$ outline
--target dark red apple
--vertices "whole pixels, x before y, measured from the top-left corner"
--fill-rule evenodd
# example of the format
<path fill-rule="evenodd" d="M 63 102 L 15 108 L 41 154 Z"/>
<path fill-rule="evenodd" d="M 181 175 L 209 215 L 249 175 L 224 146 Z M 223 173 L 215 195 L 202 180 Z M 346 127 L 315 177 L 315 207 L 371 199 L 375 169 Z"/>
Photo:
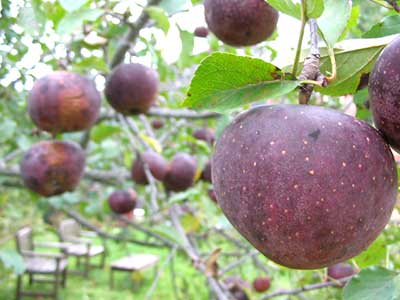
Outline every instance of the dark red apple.
<path fill-rule="evenodd" d="M 246 288 L 248 288 L 248 283 L 239 277 L 233 276 L 231 276 L 224 279 L 223 282 L 226 286 L 230 293 L 231 293 L 235 300 L 249 300 L 248 296 L 244 290 Z"/>
<path fill-rule="evenodd" d="M 140 158 L 136 158 L 132 166 L 131 173 L 132 178 L 136 183 L 144 185 L 148 184 L 148 179 L 145 172 L 143 162 L 147 163 L 150 171 L 154 178 L 161 181 L 163 180 L 167 173 L 169 168 L 167 160 L 159 154 L 153 151 L 147 151 L 142 153 Z"/>
<path fill-rule="evenodd" d="M 193 137 L 197 138 L 196 139 L 204 141 L 208 143 L 213 144 L 215 140 L 215 135 L 213 130 L 209 128 L 197 128 L 193 133 Z"/>
<path fill-rule="evenodd" d="M 256 278 L 253 282 L 253 286 L 254 290 L 260 293 L 267 291 L 270 287 L 271 281 L 269 277 L 258 277 L 260 278 Z"/>
<path fill-rule="evenodd" d="M 82 177 L 85 165 L 85 154 L 79 145 L 71 142 L 61 141 L 43 141 L 34 145 L 27 151 L 22 160 L 20 166 L 20 170 L 22 178 L 26 187 L 39 194 L 46 197 L 61 194 L 65 192 L 74 190 Z"/>
<path fill-rule="evenodd" d="M 122 64 L 117 67 L 116 68 L 109 77 L 106 84 L 105 95 L 110 105 L 117 111 L 124 114 L 135 114 L 146 113 L 155 103 L 157 98 L 159 82 L 158 75 L 155 71 L 143 65 L 136 63 L 132 63 L 130 64 Z"/>
<path fill-rule="evenodd" d="M 370 105 L 372 109 L 374 121 L 377 128 L 383 133 L 384 137 L 397 152 L 400 152 L 400 66 L 399 62 L 400 48 L 400 36 L 399 36 L 385 48 L 379 57 L 371 74 L 369 84 Z"/>
<path fill-rule="evenodd" d="M 158 130 L 156 129 L 160 129 L 163 128 L 164 124 L 164 121 L 157 119 L 155 119 L 151 121 L 151 124 L 152 128 Z"/>
<path fill-rule="evenodd" d="M 194 32 L 194 34 L 197 38 L 198 37 L 204 38 L 208 36 L 209 32 L 208 28 L 203 26 L 199 27 L 197 27 Z"/>
<path fill-rule="evenodd" d="M 222 41 L 227 44 L 234 46 L 249 46 L 257 44 L 269 38 L 275 30 L 279 16 L 278 12 L 264 0 L 205 0 L 204 3 L 206 21 L 210 30 Z"/>
<path fill-rule="evenodd" d="M 197 167 L 196 159 L 188 154 L 182 153 L 177 153 L 173 158 L 169 166 L 169 170 L 164 178 L 163 182 L 167 190 L 173 191 L 177 192 L 185 190 L 193 185 L 196 173 Z"/>
<path fill-rule="evenodd" d="M 396 202 L 397 190 L 397 175 L 395 162 L 389 147 L 378 132 L 367 123 L 336 111 L 320 107 L 297 105 L 277 105 L 273 106 L 259 106 L 239 115 L 224 131 L 217 143 L 212 162 L 212 177 L 219 204 L 227 217 L 236 229 L 257 249 L 276 263 L 292 268 L 303 269 L 314 269 L 329 266 L 356 256 L 374 241 L 388 222 Z"/>
<path fill-rule="evenodd" d="M 99 93 L 96 89 L 94 82 L 83 76 L 75 73 L 63 71 L 56 71 L 36 81 L 30 93 L 28 101 L 28 112 L 35 125 L 42 130 L 54 133 L 80 131 L 90 128 L 98 118 L 101 102 L 101 98 Z"/>
<path fill-rule="evenodd" d="M 357 273 L 358 271 L 352 264 L 346 263 L 341 263 L 328 267 L 327 271 L 328 279 L 332 279 L 339 280 L 353 275 Z"/>
<path fill-rule="evenodd" d="M 216 196 L 216 194 L 213 188 L 208 190 L 208 195 L 213 202 L 218 203 Z"/>
<path fill-rule="evenodd" d="M 211 169 L 211 161 L 208 161 L 205 166 L 202 172 L 201 177 L 202 180 L 206 181 L 211 183 L 212 182 Z"/>
<path fill-rule="evenodd" d="M 108 201 L 111 210 L 117 214 L 126 214 L 133 210 L 135 208 L 137 200 L 137 194 L 134 190 L 130 189 L 128 190 L 119 190 L 115 191 L 109 196 Z"/>

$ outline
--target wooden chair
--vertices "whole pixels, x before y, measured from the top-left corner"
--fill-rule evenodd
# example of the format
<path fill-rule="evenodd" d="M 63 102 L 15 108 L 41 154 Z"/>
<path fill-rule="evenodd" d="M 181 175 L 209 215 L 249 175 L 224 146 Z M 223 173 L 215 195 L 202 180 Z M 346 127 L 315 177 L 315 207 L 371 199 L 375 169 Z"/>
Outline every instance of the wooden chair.
<path fill-rule="evenodd" d="M 84 268 L 83 273 L 84 277 L 88 277 L 91 267 L 103 268 L 105 264 L 106 252 L 106 247 L 104 239 L 102 239 L 102 245 L 94 245 L 91 238 L 97 238 L 97 233 L 90 231 L 85 231 L 81 230 L 80 226 L 75 220 L 71 219 L 67 219 L 60 222 L 58 231 L 59 235 L 61 241 L 70 243 L 71 245 L 65 249 L 65 253 L 69 256 L 74 256 L 77 260 L 77 266 L 79 270 L 80 264 L 80 259 L 83 258 L 84 260 Z M 97 256 L 101 256 L 100 265 L 92 265 L 90 261 L 92 257 L 96 257 Z"/>
<path fill-rule="evenodd" d="M 29 285 L 31 285 L 35 282 L 53 283 L 53 289 L 51 292 L 47 292 L 28 290 L 23 290 L 23 274 L 17 276 L 16 299 L 19 300 L 24 296 L 31 296 L 48 297 L 57 300 L 58 298 L 58 293 L 60 282 L 64 288 L 66 286 L 68 258 L 62 253 L 47 253 L 35 251 L 37 247 L 47 247 L 62 249 L 67 247 L 67 245 L 59 243 L 33 243 L 32 230 L 30 227 L 25 227 L 17 231 L 16 236 L 16 244 L 18 252 L 23 258 L 25 263 L 26 269 L 24 273 L 29 275 Z M 52 278 L 48 278 L 50 275 Z"/>
<path fill-rule="evenodd" d="M 157 271 L 157 265 L 159 261 L 159 256 L 150 254 L 134 254 L 122 258 L 116 261 L 111 264 L 110 277 L 110 289 L 114 289 L 114 271 L 120 271 L 134 273 L 132 272 L 137 272 L 145 270 L 154 266 L 156 266 L 154 270 L 154 276 L 156 276 Z"/>

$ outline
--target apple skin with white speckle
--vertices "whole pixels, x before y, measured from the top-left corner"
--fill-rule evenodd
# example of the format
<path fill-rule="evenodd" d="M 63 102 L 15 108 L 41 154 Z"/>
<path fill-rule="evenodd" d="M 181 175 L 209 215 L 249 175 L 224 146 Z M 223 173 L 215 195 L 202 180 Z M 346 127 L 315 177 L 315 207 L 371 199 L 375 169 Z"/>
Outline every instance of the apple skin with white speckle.
<path fill-rule="evenodd" d="M 381 131 L 384 137 L 393 148 L 398 152 L 400 152 L 400 65 L 399 61 L 400 53 L 400 36 L 386 47 L 378 59 L 370 76 L 369 86 L 370 102 L 376 127 Z"/>
<path fill-rule="evenodd" d="M 219 204 L 232 225 L 257 249 L 276 263 L 295 269 L 316 269 L 332 265 L 355 256 L 367 248 L 381 232 L 389 220 L 396 201 L 397 189 L 397 177 L 395 161 L 389 147 L 378 132 L 368 124 L 336 111 L 321 107 L 296 105 L 278 105 L 274 106 L 260 106 L 239 115 L 224 131 L 217 143 L 212 162 L 212 179 Z"/>

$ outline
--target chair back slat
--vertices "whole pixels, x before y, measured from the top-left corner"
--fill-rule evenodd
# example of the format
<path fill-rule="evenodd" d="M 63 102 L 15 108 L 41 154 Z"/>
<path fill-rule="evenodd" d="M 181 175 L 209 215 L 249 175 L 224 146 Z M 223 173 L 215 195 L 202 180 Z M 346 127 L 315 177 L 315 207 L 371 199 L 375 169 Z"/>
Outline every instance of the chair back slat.
<path fill-rule="evenodd" d="M 75 220 L 71 219 L 67 219 L 62 221 L 61 220 L 59 227 L 59 234 L 62 241 L 67 241 L 71 238 L 76 238 L 80 236 L 80 227 L 78 223 Z"/>
<path fill-rule="evenodd" d="M 33 251 L 33 247 L 32 230 L 30 227 L 25 227 L 17 231 L 16 235 L 17 251 L 21 253 L 25 251 Z"/>

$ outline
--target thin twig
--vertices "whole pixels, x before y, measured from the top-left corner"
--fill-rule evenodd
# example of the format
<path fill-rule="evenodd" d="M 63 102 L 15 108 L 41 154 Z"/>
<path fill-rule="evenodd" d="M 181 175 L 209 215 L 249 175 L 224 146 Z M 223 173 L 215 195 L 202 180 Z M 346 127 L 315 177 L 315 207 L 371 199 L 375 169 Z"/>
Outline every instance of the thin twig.
<path fill-rule="evenodd" d="M 5 166 L 7 162 L 24 153 L 23 152 L 21 149 L 16 149 L 18 150 L 15 150 L 11 152 L 4 156 L 2 160 L 0 161 L 0 165 L 1 165 Z"/>
<path fill-rule="evenodd" d="M 153 107 L 145 114 L 149 116 L 154 116 L 164 118 L 168 118 L 199 119 L 203 119 L 218 118 L 223 115 L 217 113 L 211 112 L 197 112 L 192 110 L 186 109 L 177 109 L 159 108 Z M 118 116 L 114 112 L 110 111 L 101 115 L 98 119 L 96 123 L 97 124 L 107 120 L 114 119 L 118 119 Z"/>
<path fill-rule="evenodd" d="M 305 27 L 307 23 L 306 0 L 301 0 L 301 27 L 297 46 L 295 58 L 293 66 L 292 73 L 295 77 L 296 76 L 301 54 L 303 40 L 304 38 Z"/>
<path fill-rule="evenodd" d="M 183 247 L 186 253 L 192 260 L 195 267 L 204 273 L 210 286 L 216 295 L 218 300 L 230 300 L 230 295 L 229 291 L 227 291 L 226 287 L 210 274 L 207 274 L 205 266 L 203 262 L 199 258 L 198 250 L 194 248 L 187 236 L 180 222 L 177 211 L 177 204 L 173 204 L 169 210 L 170 214 L 170 218 L 172 223 L 177 231 L 181 239 Z"/>
<path fill-rule="evenodd" d="M 391 4 L 391 6 L 396 12 L 400 13 L 400 7 L 398 3 L 397 4 L 397 0 L 383 0 L 386 1 L 390 6 Z"/>
<path fill-rule="evenodd" d="M 150 202 L 154 213 L 155 212 L 159 210 L 159 206 L 157 200 L 157 189 L 155 179 L 150 170 L 148 163 L 144 161 L 142 161 L 142 163 L 145 173 L 146 176 L 150 186 Z"/>
<path fill-rule="evenodd" d="M 291 290 L 283 290 L 268 294 L 261 298 L 261 300 L 264 300 L 280 296 L 291 295 L 296 295 L 304 292 L 325 288 L 335 286 L 341 287 L 343 283 L 344 283 L 351 279 L 354 275 L 339 280 L 324 282 L 305 286 Z"/>
<path fill-rule="evenodd" d="M 121 41 L 118 47 L 115 52 L 114 56 L 111 63 L 111 68 L 113 68 L 120 64 L 124 59 L 125 55 L 133 45 L 138 36 L 140 31 L 146 24 L 149 20 L 149 15 L 144 8 L 141 14 L 135 23 L 130 25 L 131 27 L 125 37 Z M 158 5 L 162 0 L 149 0 L 147 6 L 151 6 Z"/>
<path fill-rule="evenodd" d="M 172 127 L 170 131 L 165 131 L 161 137 L 159 138 L 159 142 L 163 145 L 167 139 L 171 139 L 172 136 L 176 133 L 182 129 L 182 127 L 186 124 L 186 120 L 179 120 L 179 121 L 175 123 Z"/>
<path fill-rule="evenodd" d="M 95 232 L 100 236 L 104 238 L 116 241 L 133 243 L 136 244 L 151 247 L 168 247 L 168 245 L 164 243 L 163 244 L 146 242 L 124 237 L 116 236 L 110 234 L 104 231 L 96 226 L 92 224 L 77 212 L 71 209 L 63 209 L 62 211 L 77 222 L 83 226 Z"/>
<path fill-rule="evenodd" d="M 151 286 L 147 292 L 145 298 L 145 300 L 151 299 L 150 298 L 158 284 L 159 281 L 163 273 L 166 266 L 169 262 L 169 261 L 173 259 L 173 258 L 176 254 L 177 248 L 172 248 L 172 249 L 170 253 L 157 273 L 155 278 Z"/>
<path fill-rule="evenodd" d="M 109 171 L 99 170 L 85 170 L 84 174 L 84 178 L 109 184 L 113 182 L 128 179 L 130 178 L 130 174 L 126 170 L 120 169 L 122 170 L 113 170 Z M 20 177 L 21 175 L 18 167 L 16 166 L 8 167 L 8 168 L 0 166 L 0 175 L 12 177 Z"/>
<path fill-rule="evenodd" d="M 153 130 L 152 129 L 152 128 L 149 123 L 145 115 L 141 114 L 139 117 L 139 118 L 143 125 L 146 131 L 146 133 L 149 137 L 154 138 L 155 138 L 155 135 Z"/>
<path fill-rule="evenodd" d="M 136 152 L 140 152 L 135 142 L 133 141 L 135 141 L 139 142 L 146 150 L 152 149 L 151 148 L 147 143 L 142 140 L 144 139 L 139 138 L 139 130 L 134 122 L 129 122 L 130 120 L 126 117 L 119 113 L 117 117 L 121 124 L 125 125 L 124 126 L 123 128 L 128 136 L 131 145 Z"/>
<path fill-rule="evenodd" d="M 249 259 L 253 257 L 258 255 L 260 253 L 257 251 L 252 251 L 252 252 L 241 257 L 241 258 L 226 266 L 222 269 L 219 272 L 219 276 L 221 276 L 227 272 L 241 265 Z"/>
<path fill-rule="evenodd" d="M 179 246 L 175 244 L 171 241 L 148 229 L 137 223 L 130 220 L 126 217 L 122 215 L 118 215 L 118 219 L 122 220 L 122 221 L 136 229 L 156 239 L 169 246 L 174 248 L 178 248 Z"/>
<path fill-rule="evenodd" d="M 169 263 L 171 278 L 172 288 L 175 298 L 175 300 L 180 300 L 181 298 L 179 297 L 177 281 L 176 280 L 175 263 L 173 258 L 172 258 Z"/>
<path fill-rule="evenodd" d="M 379 5 L 388 9 L 391 9 L 392 7 L 386 4 L 381 2 L 378 0 L 371 0 L 369 1 L 375 4 Z"/>

